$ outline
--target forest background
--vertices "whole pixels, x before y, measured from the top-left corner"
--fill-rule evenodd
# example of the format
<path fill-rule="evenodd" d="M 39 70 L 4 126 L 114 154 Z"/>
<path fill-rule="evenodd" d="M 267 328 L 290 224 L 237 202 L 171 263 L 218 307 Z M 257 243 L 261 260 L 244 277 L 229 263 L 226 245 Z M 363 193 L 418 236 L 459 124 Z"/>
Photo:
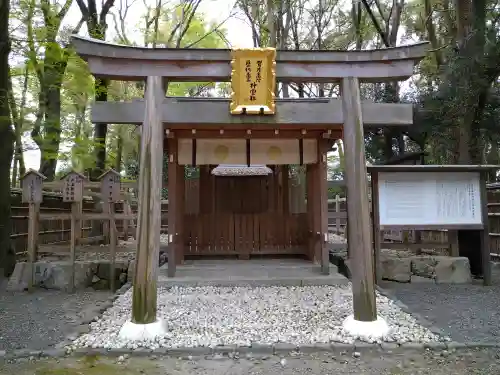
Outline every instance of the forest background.
<path fill-rule="evenodd" d="M 430 44 L 430 51 L 411 80 L 403 83 L 363 84 L 361 89 L 364 99 L 389 102 L 408 102 L 414 104 L 414 125 L 407 129 L 378 128 L 366 133 L 365 141 L 368 163 L 381 163 L 409 152 L 425 152 L 427 164 L 499 164 L 500 102 L 498 78 L 500 74 L 500 1 L 475 0 L 139 0 L 0 0 L 0 268 L 8 269 L 12 253 L 10 242 L 10 188 L 19 186 L 19 178 L 29 168 L 35 168 L 51 181 L 72 169 L 95 178 L 108 168 L 114 168 L 126 179 L 136 179 L 138 172 L 138 131 L 134 125 L 91 124 L 90 107 L 94 100 L 128 100 L 144 96 L 144 84 L 93 79 L 84 62 L 75 54 L 70 44 L 70 34 L 79 34 L 115 43 L 151 47 L 192 48 L 273 47 L 291 50 L 354 50 L 385 48 L 427 40 Z M 182 96 L 229 96 L 229 84 L 216 82 L 182 83 L 170 82 L 167 95 Z M 291 84 L 279 85 L 279 97 L 336 97 L 339 93 L 337 84 Z M 341 179 L 344 162 L 342 144 L 339 140 L 329 159 L 329 178 Z M 292 177 L 301 178 L 301 167 L 291 169 Z M 186 169 L 187 177 L 196 176 L 196 169 Z"/>

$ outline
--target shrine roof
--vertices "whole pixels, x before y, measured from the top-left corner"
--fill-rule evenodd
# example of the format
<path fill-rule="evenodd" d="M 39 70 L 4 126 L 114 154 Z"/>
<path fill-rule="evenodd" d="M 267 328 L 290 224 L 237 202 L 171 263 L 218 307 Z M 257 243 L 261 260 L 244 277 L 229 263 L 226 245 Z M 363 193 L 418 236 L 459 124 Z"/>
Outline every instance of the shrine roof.
<path fill-rule="evenodd" d="M 265 176 L 273 173 L 271 169 L 265 165 L 250 165 L 250 167 L 245 165 L 237 165 L 221 164 L 212 170 L 212 174 L 215 176 Z"/>

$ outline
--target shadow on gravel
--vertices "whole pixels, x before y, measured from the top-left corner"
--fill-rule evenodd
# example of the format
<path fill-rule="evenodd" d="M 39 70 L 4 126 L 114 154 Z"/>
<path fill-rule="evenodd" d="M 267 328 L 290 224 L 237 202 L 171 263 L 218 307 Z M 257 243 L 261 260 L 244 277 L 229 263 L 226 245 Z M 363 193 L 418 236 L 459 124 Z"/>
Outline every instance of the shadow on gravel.
<path fill-rule="evenodd" d="M 500 343 L 500 312 L 499 308 L 500 302 L 500 271 L 497 267 L 493 272 L 494 286 L 483 286 L 481 280 L 475 280 L 473 284 L 406 284 L 384 281 L 380 286 L 385 290 L 390 291 L 392 295 L 406 305 L 411 312 L 418 315 L 442 330 L 455 341 L 462 342 L 477 342 Z"/>

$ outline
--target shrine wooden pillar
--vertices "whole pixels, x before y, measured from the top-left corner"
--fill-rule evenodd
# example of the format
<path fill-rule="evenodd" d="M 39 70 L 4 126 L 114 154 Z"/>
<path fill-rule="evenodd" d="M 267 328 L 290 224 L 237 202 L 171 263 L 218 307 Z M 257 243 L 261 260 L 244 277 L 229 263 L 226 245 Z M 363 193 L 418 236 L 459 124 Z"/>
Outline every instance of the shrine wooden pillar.
<path fill-rule="evenodd" d="M 175 194 L 177 199 L 176 200 L 176 237 L 177 239 L 175 249 L 176 247 L 176 264 L 184 264 L 184 225 L 185 203 L 185 166 L 177 164 L 177 179 L 176 190 Z"/>
<path fill-rule="evenodd" d="M 348 229 L 348 245 L 350 261 L 352 265 L 351 272 L 352 276 L 353 300 L 354 320 L 368 322 L 377 320 L 376 301 L 375 297 L 372 235 L 370 225 L 370 209 L 368 197 L 368 188 L 363 126 L 359 82 L 358 78 L 354 77 L 342 78 L 342 105 L 344 120 L 344 152 L 345 158 L 348 162 L 345 167 L 345 175 L 347 190 Z"/>
<path fill-rule="evenodd" d="M 327 144 L 324 139 L 318 139 L 317 146 L 317 163 L 306 165 L 307 195 L 307 207 L 310 236 L 309 245 L 309 252 L 314 262 L 321 265 L 321 274 L 328 275 L 330 270 L 329 261 L 329 253 L 327 240 L 328 232 L 328 219 L 327 215 L 328 211 L 327 188 L 327 159 L 326 155 L 327 149 Z"/>
<path fill-rule="evenodd" d="M 308 229 L 308 234 L 309 232 L 307 247 L 308 245 L 308 256 L 311 261 L 315 261 L 315 234 L 314 211 L 314 202 L 315 198 L 314 185 L 314 164 L 306 164 L 306 181 L 307 189 L 306 193 L 307 199 L 306 203 L 307 207 Z"/>
<path fill-rule="evenodd" d="M 180 170 L 178 164 L 178 140 L 170 137 L 168 140 L 168 180 L 167 184 L 168 190 L 168 203 L 169 201 L 168 217 L 168 277 L 175 277 L 176 270 L 176 266 L 178 263 L 178 231 L 179 227 L 178 218 L 180 210 L 179 207 L 178 190 L 180 185 L 179 178 L 184 178 L 184 175 L 180 176 Z"/>
<path fill-rule="evenodd" d="M 132 323 L 147 324 L 156 322 L 157 300 L 157 277 L 160 241 L 161 219 L 161 197 L 163 153 L 163 140 L 162 107 L 164 96 L 162 88 L 162 78 L 158 76 L 152 76 L 147 79 L 145 98 L 145 113 L 142 127 L 139 178 L 138 183 L 139 193 L 137 227 L 137 249 L 132 301 Z"/>
<path fill-rule="evenodd" d="M 328 275 L 330 270 L 329 261 L 328 236 L 328 197 L 327 174 L 327 163 L 328 139 L 319 139 L 317 146 L 318 162 L 316 179 L 318 183 L 317 193 L 318 195 L 318 227 L 319 237 L 318 241 L 319 251 L 319 256 L 321 267 L 321 273 L 327 275 Z"/>
<path fill-rule="evenodd" d="M 316 264 L 320 264 L 321 260 L 321 246 L 320 242 L 321 228 L 320 221 L 321 211 L 320 188 L 318 173 L 319 171 L 319 161 L 311 166 L 310 172 L 311 172 L 311 193 L 312 223 L 312 238 L 313 260 Z"/>

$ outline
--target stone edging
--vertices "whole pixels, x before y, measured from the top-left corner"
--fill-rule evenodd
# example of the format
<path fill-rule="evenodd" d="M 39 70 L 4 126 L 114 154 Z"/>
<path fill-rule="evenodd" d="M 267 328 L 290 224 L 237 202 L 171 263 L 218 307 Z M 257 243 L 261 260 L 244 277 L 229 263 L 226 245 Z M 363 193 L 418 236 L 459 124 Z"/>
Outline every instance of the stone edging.
<path fill-rule="evenodd" d="M 79 348 L 68 354 L 64 348 L 49 349 L 40 351 L 24 349 L 7 353 L 0 351 L 0 362 L 22 359 L 36 360 L 42 358 L 81 357 L 87 356 L 122 357 L 122 360 L 131 357 L 148 357 L 155 358 L 165 356 L 179 357 L 185 359 L 202 356 L 213 356 L 213 359 L 232 358 L 238 358 L 240 354 L 253 355 L 264 355 L 268 356 L 275 355 L 281 356 L 300 353 L 307 354 L 323 352 L 352 352 L 355 357 L 363 352 L 376 350 L 388 353 L 406 351 L 441 351 L 445 352 L 463 349 L 483 349 L 500 348 L 500 344 L 482 343 L 460 343 L 456 342 L 440 343 L 409 343 L 400 345 L 393 343 L 372 344 L 362 342 L 351 344 L 334 343 L 330 344 L 315 344 L 293 345 L 289 344 L 255 345 L 248 347 L 237 347 L 236 345 L 211 347 L 161 348 L 153 350 L 140 348 L 135 350 L 127 349 Z"/>

